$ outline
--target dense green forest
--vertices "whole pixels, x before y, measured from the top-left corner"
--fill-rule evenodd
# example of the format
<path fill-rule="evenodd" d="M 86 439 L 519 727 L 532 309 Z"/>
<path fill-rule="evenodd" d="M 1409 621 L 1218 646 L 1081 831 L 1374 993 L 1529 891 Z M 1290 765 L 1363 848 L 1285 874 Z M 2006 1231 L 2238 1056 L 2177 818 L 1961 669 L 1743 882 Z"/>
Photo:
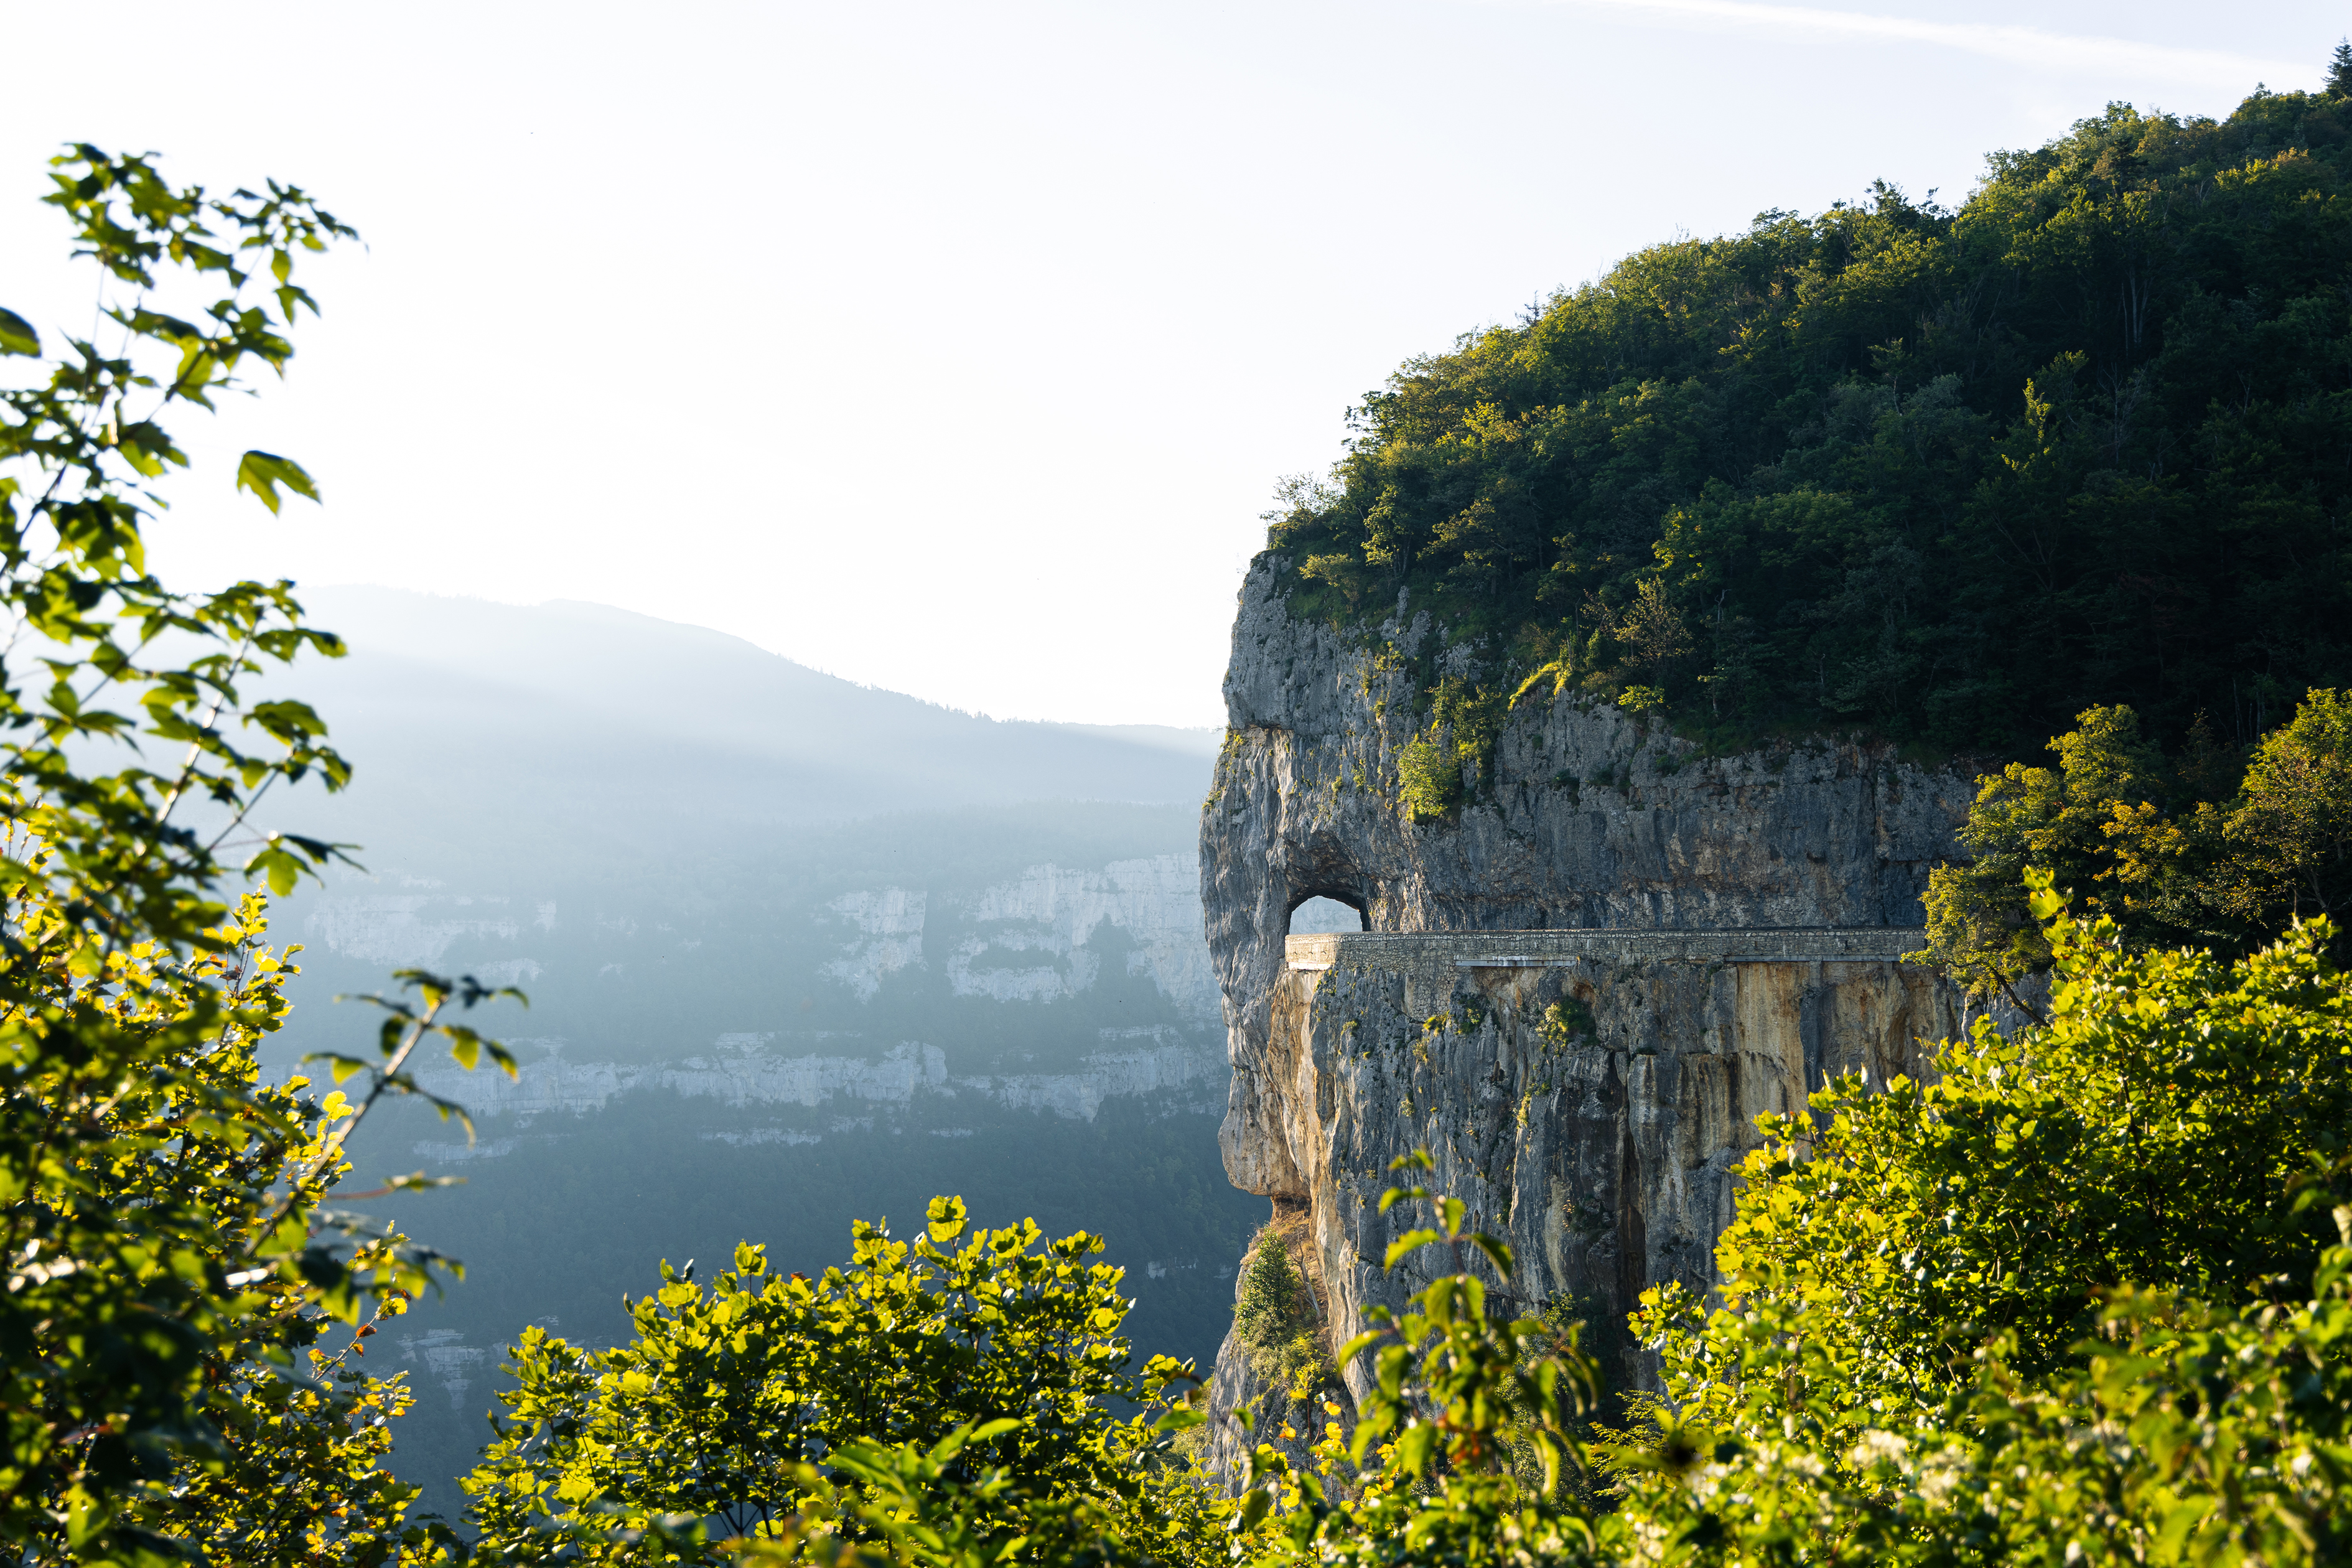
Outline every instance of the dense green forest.
<path fill-rule="evenodd" d="M 1652 247 L 1517 323 L 1465 335 L 1451 351 L 1411 361 L 1349 416 L 1352 437 L 1328 484 L 1291 481 L 1270 519 L 1269 544 L 1293 564 L 1293 612 L 1370 635 L 1402 605 L 1494 649 L 1480 694 L 1491 700 L 1538 669 L 1724 742 L 1784 730 L 1855 729 L 1948 752 L 2028 755 L 2091 701 L 2131 704 L 2157 742 L 2176 742 L 2200 713 L 2238 747 L 2286 717 L 2305 688 L 2352 681 L 2352 69 L 2340 60 L 2322 92 L 2257 92 L 2221 122 L 2111 107 L 2040 150 L 1993 153 L 1983 183 L 1955 210 L 1880 182 L 1866 200 L 1809 216 L 1768 210 L 1743 234 Z"/>

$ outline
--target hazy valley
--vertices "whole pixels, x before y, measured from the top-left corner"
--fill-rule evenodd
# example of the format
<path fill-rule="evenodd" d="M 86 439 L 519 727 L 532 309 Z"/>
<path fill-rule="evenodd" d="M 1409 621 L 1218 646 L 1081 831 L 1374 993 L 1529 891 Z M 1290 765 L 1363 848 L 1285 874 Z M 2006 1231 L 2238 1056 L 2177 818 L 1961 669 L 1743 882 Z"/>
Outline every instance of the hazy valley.
<path fill-rule="evenodd" d="M 519 1077 L 430 1065 L 420 1086 L 468 1109 L 476 1139 L 417 1102 L 389 1105 L 359 1141 L 366 1176 L 423 1168 L 465 1184 L 370 1205 L 466 1265 L 466 1279 L 402 1321 L 387 1347 L 424 1395 L 397 1438 L 410 1472 L 441 1489 L 482 1442 L 504 1344 L 529 1321 L 598 1345 L 626 1336 L 621 1297 L 647 1289 L 659 1259 L 724 1258 L 745 1237 L 810 1273 L 845 1255 L 851 1218 L 910 1220 L 935 1193 L 962 1193 L 981 1215 L 1105 1232 L 1139 1303 L 1130 1327 L 1139 1344 L 1210 1362 L 1229 1323 L 1234 1259 L 1265 1204 L 1226 1184 L 1214 1137 L 1230 1081 L 1219 993 L 1202 931 L 1196 832 L 1216 733 L 995 723 L 835 680 L 718 635 L 585 605 L 520 609 L 365 589 L 307 595 L 318 621 L 345 633 L 352 654 L 302 675 L 357 771 L 349 793 L 287 810 L 289 824 L 355 844 L 354 859 L 277 905 L 275 933 L 305 948 L 293 1021 L 271 1047 L 277 1068 L 307 1051 L 352 1048 L 373 1026 L 362 1004 L 327 998 L 382 990 L 388 971 L 415 966 L 524 989 L 531 1005 L 487 1004 L 476 1022 L 516 1050 Z"/>

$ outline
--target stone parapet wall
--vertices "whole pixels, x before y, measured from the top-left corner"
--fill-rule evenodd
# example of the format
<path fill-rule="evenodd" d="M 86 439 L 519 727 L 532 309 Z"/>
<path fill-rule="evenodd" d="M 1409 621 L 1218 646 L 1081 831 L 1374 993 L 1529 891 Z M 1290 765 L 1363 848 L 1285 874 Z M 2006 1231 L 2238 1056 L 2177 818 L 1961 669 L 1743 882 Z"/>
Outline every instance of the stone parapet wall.
<path fill-rule="evenodd" d="M 1898 961 L 1927 945 L 1924 927 L 1853 928 L 1811 927 L 1673 931 L 1622 930 L 1467 931 L 1433 933 L 1342 932 L 1286 936 L 1285 960 L 1294 971 L 1339 966 L 1402 973 L 1438 966 L 1552 968 L 1592 961 L 1707 963 Z"/>

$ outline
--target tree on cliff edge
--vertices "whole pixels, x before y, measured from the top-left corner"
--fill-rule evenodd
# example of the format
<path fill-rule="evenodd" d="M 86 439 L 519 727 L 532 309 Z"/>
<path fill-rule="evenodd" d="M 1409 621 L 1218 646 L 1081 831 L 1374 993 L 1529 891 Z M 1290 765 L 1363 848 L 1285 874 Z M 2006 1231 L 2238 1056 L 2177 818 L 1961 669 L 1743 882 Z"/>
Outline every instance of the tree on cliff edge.
<path fill-rule="evenodd" d="M 2352 908 L 2352 697 L 2325 689 L 2309 691 L 2291 720 L 2261 740 L 2241 764 L 2199 722 L 2179 755 L 2168 760 L 2143 735 L 2137 713 L 2124 707 L 2084 710 L 2074 730 L 2049 742 L 2057 769 L 2014 764 L 1983 780 L 1959 836 L 1970 858 L 1933 869 L 1926 900 L 1931 961 L 1979 994 L 2001 990 L 2052 962 L 2041 924 L 2031 916 L 2022 873 L 2040 867 L 2084 910 L 2110 917 L 2121 940 L 2134 948 L 2186 947 L 2242 955 L 2280 936 L 2298 919 Z"/>

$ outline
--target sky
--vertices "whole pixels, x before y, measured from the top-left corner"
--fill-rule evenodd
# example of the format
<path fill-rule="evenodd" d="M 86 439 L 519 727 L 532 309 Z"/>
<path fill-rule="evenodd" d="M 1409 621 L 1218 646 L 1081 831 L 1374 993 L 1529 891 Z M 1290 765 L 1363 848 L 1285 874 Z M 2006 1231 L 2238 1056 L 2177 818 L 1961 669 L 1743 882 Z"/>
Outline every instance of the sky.
<path fill-rule="evenodd" d="M 2204 0 L 1884 0 L 1803 6 L 1724 0 L 1185 0 L 1181 4 L 415 3 L 404 5 L 110 0 L 100 27 L 88 8 L 0 0 L 11 68 L 0 118 L 0 298 L 54 338 L 88 330 L 97 283 L 38 196 L 59 142 L 157 151 L 179 181 L 301 184 L 364 239 L 306 268 L 324 316 L 303 322 L 289 378 L 184 429 L 194 459 L 149 547 L 164 579 L 192 588 L 251 576 L 404 587 L 524 604 L 577 598 L 717 628 L 845 678 L 1001 718 L 1216 725 L 1235 594 L 1280 479 L 1326 471 L 1340 452 L 1343 411 L 1399 365 L 1664 238 L 1740 230 L 1762 209 L 1817 210 L 1882 178 L 1956 202 L 1996 148 L 2035 146 L 2111 101 L 2222 116 L 2252 87 L 2312 88 L 2352 13 L 2311 3 L 2220 8 Z M 231 481 L 246 447 L 293 456 L 318 479 L 326 503 L 270 516 Z"/>

